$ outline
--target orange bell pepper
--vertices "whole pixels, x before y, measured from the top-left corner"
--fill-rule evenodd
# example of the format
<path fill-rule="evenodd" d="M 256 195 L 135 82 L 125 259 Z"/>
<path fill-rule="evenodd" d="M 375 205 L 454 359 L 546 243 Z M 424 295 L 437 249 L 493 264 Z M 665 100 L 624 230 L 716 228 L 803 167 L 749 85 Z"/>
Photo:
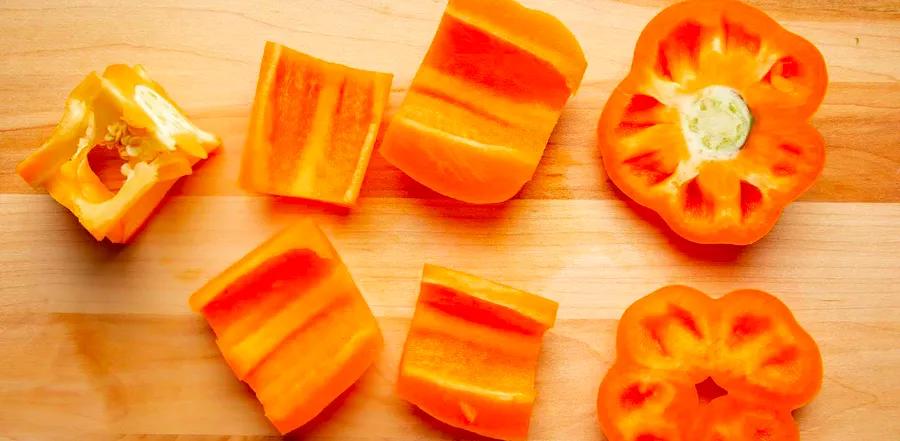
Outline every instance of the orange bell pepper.
<path fill-rule="evenodd" d="M 69 95 L 63 117 L 48 140 L 36 151 L 18 165 L 17 172 L 29 185 L 45 187 L 52 197 L 71 211 L 98 241 L 106 238 L 115 243 L 125 243 L 138 231 L 173 184 L 181 177 L 192 173 L 192 166 L 219 146 L 220 140 L 191 123 L 157 83 L 152 81 L 141 66 L 111 65 L 101 76 L 91 72 Z"/>
<path fill-rule="evenodd" d="M 470 203 L 496 203 L 512 198 L 533 175 L 552 131 L 568 98 L 577 90 L 586 67 L 584 55 L 576 39 L 564 25 L 550 15 L 525 8 L 512 0 L 450 0 L 436 35 L 403 103 L 386 132 L 380 151 L 387 160 L 421 183 L 442 194 Z"/>
<path fill-rule="evenodd" d="M 747 290 L 735 291 L 715 301 L 697 290 L 681 286 L 670 286 L 659 290 L 637 301 L 626 310 L 619 323 L 616 342 L 617 358 L 602 382 L 598 396 L 598 415 L 602 430 L 610 441 L 656 440 L 661 441 L 766 441 L 799 440 L 799 434 L 790 412 L 809 403 L 818 392 L 823 376 L 821 355 L 815 342 L 798 324 L 788 308 L 775 297 L 760 291 Z"/>
<path fill-rule="evenodd" d="M 824 140 L 808 121 L 822 101 L 828 81 L 823 57 L 811 43 L 784 29 L 758 9 L 730 0 L 692 0 L 669 7 L 647 24 L 638 41 L 630 73 L 611 94 L 599 122 L 599 145 L 606 170 L 613 183 L 635 202 L 655 210 L 676 233 L 697 243 L 750 244 L 768 234 L 785 206 L 809 189 L 824 166 Z"/>
<path fill-rule="evenodd" d="M 344 206 L 353 205 L 357 199 L 380 125 L 390 90 L 392 75 L 355 69 L 317 59 L 272 42 L 266 42 L 247 140 L 242 162 L 241 182 L 249 189 L 263 193 L 311 199 Z"/>
<path fill-rule="evenodd" d="M 547 299 L 469 275 L 426 264 L 423 272 L 420 295 L 401 359 L 397 387 L 398 394 L 440 421 L 486 436 L 505 439 L 524 439 L 528 431 L 530 415 L 535 397 L 534 382 L 543 333 L 554 325 L 558 304 Z"/>
<path fill-rule="evenodd" d="M 253 389 L 264 408 L 267 416 L 281 433 L 287 433 L 307 423 L 358 379 L 375 360 L 383 344 L 379 327 L 347 269 L 321 230 L 311 222 L 301 222 L 287 229 L 261 245 L 191 296 L 190 306 L 205 316 L 217 337 L 217 344 L 235 375 Z"/>

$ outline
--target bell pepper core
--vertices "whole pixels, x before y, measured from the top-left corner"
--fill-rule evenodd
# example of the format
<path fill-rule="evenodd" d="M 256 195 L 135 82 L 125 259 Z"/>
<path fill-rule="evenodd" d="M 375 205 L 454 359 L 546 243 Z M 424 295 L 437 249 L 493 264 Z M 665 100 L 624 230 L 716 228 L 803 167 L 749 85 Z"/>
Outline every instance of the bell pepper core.
<path fill-rule="evenodd" d="M 18 165 L 17 172 L 29 185 L 45 187 L 52 197 L 72 212 L 97 241 L 108 238 L 112 243 L 126 243 L 139 230 L 172 185 L 181 177 L 192 173 L 192 166 L 222 144 L 217 137 L 198 128 L 189 121 L 158 84 L 152 81 L 141 66 L 110 65 L 101 76 L 91 72 L 69 95 L 63 117 L 47 141 Z"/>
<path fill-rule="evenodd" d="M 735 90 L 724 86 L 709 86 L 698 91 L 694 99 L 688 101 L 679 111 L 682 130 L 691 158 L 698 162 L 710 160 L 725 160 L 735 158 L 747 139 L 752 123 L 752 116 L 745 102 Z"/>
<path fill-rule="evenodd" d="M 598 124 L 598 141 L 605 169 L 611 181 L 632 200 L 657 212 L 676 233 L 693 242 L 746 245 L 761 239 L 771 230 L 785 206 L 805 192 L 820 174 L 824 164 L 824 141 L 809 121 L 823 99 L 827 83 L 826 64 L 817 49 L 806 40 L 785 30 L 761 11 L 734 0 L 690 0 L 667 8 L 650 21 L 638 40 L 630 72 L 611 94 Z"/>

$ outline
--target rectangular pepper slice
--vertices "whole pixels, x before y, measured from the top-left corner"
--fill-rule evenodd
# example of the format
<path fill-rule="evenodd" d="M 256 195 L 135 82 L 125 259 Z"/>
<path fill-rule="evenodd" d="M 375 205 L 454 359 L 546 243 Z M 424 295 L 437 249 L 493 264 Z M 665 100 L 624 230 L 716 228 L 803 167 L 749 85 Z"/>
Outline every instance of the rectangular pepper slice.
<path fill-rule="evenodd" d="M 281 433 L 287 433 L 301 426 L 314 417 L 361 376 L 372 363 L 382 347 L 382 337 L 376 321 L 348 271 L 322 231 L 313 222 L 303 221 L 290 227 L 264 243 L 195 293 L 190 300 L 191 307 L 204 314 L 217 336 L 217 345 L 238 379 L 246 381 L 257 395 L 269 418 Z"/>
<path fill-rule="evenodd" d="M 152 80 L 141 66 L 111 65 L 100 75 L 91 72 L 69 95 L 64 114 L 48 140 L 37 150 L 18 165 L 17 173 L 32 186 L 46 188 L 52 197 L 72 212 L 83 226 L 98 240 L 108 239 L 114 243 L 126 243 L 139 230 L 173 184 L 181 177 L 192 173 L 192 166 L 220 146 L 220 141 L 216 136 L 201 130 L 191 123 L 160 86 Z"/>
<path fill-rule="evenodd" d="M 397 388 L 399 395 L 441 421 L 482 435 L 505 439 L 524 439 L 527 435 L 535 393 L 534 383 L 543 334 L 554 324 L 558 305 L 550 300 L 466 274 L 426 264 L 423 274 L 420 295 L 401 359 Z"/>
<path fill-rule="evenodd" d="M 242 165 L 241 182 L 249 189 L 263 193 L 304 198 L 345 206 L 355 204 L 365 174 L 390 90 L 392 75 L 355 69 L 317 59 L 272 42 L 266 42 Z"/>

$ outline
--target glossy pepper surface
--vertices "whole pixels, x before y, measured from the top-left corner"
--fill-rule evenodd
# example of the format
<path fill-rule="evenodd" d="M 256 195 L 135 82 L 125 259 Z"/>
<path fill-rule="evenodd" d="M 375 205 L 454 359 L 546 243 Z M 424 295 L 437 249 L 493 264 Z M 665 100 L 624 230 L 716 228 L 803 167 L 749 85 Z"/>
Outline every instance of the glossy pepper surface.
<path fill-rule="evenodd" d="M 607 174 L 614 184 L 635 202 L 655 210 L 676 233 L 692 241 L 702 243 L 750 244 L 769 233 L 785 206 L 811 186 L 824 166 L 824 140 L 808 121 L 821 103 L 828 83 L 823 57 L 811 43 L 789 32 L 759 10 L 733 0 L 692 0 L 669 7 L 649 22 L 639 38 L 629 74 L 612 93 L 599 122 L 599 145 Z"/>
<path fill-rule="evenodd" d="M 241 169 L 241 183 L 249 189 L 263 193 L 310 199 L 343 206 L 355 204 L 365 175 L 390 91 L 392 74 L 361 70 L 321 60 L 272 42 L 266 42 Z"/>
<path fill-rule="evenodd" d="M 302 221 L 288 228 L 261 245 L 197 291 L 190 299 L 190 307 L 204 315 L 217 337 L 216 343 L 238 379 L 247 383 L 262 404 L 267 416 L 281 433 L 287 433 L 307 423 L 358 379 L 374 361 L 383 346 L 380 328 L 347 269 L 323 232 L 311 221 Z"/>
<path fill-rule="evenodd" d="M 735 291 L 715 300 L 696 290 L 682 286 L 668 286 L 640 299 L 627 309 L 619 322 L 616 341 L 617 359 L 602 381 L 598 396 L 598 415 L 602 430 L 610 441 L 788 441 L 800 439 L 791 412 L 809 403 L 820 389 L 823 375 L 821 355 L 815 342 L 798 324 L 788 308 L 776 298 L 764 292 L 751 290 Z"/>
<path fill-rule="evenodd" d="M 558 305 L 553 301 L 470 275 L 427 264 L 423 272 L 420 294 L 401 359 L 397 389 L 400 396 L 444 423 L 490 437 L 517 440 L 526 438 L 532 409 L 536 394 L 534 383 L 543 335 L 554 324 Z"/>
<path fill-rule="evenodd" d="M 69 95 L 63 117 L 47 141 L 36 151 L 17 166 L 17 173 L 32 186 L 45 188 L 53 198 L 70 210 L 97 240 L 108 239 L 114 243 L 125 243 L 140 229 L 173 184 L 181 177 L 191 174 L 193 165 L 219 147 L 220 139 L 196 127 L 175 104 L 162 88 L 150 78 L 141 66 L 111 65 L 100 75 L 91 72 Z"/>
<path fill-rule="evenodd" d="M 578 89 L 587 64 L 581 48 L 575 37 L 560 21 L 544 12 L 528 9 L 512 0 L 450 0 L 430 48 L 415 77 L 406 98 L 388 128 L 380 149 L 383 157 L 420 183 L 444 195 L 470 203 L 498 203 L 512 198 L 533 175 L 567 99 Z"/>

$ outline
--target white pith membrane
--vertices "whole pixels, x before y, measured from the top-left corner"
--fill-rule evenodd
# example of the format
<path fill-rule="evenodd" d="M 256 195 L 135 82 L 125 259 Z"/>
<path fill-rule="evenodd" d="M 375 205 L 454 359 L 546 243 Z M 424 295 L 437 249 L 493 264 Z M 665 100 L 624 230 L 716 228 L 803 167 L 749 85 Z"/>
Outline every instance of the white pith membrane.
<path fill-rule="evenodd" d="M 680 120 L 681 129 L 688 152 L 688 159 L 679 164 L 671 182 L 678 188 L 698 175 L 701 164 L 708 161 L 729 160 L 736 158 L 747 139 L 752 125 L 752 115 L 745 102 L 738 92 L 727 86 L 714 85 L 703 88 L 696 93 L 676 102 Z"/>
<path fill-rule="evenodd" d="M 196 126 L 168 100 L 149 87 L 142 85 L 137 85 L 134 90 L 134 100 L 154 123 L 156 128 L 154 138 L 169 151 L 176 151 L 176 136 L 184 134 L 190 134 L 196 137 L 200 144 L 212 144 L 217 142 L 216 137 L 200 129 Z M 193 148 L 189 145 L 178 145 L 189 154 L 199 157 L 205 158 L 207 153 L 198 146 Z"/>

